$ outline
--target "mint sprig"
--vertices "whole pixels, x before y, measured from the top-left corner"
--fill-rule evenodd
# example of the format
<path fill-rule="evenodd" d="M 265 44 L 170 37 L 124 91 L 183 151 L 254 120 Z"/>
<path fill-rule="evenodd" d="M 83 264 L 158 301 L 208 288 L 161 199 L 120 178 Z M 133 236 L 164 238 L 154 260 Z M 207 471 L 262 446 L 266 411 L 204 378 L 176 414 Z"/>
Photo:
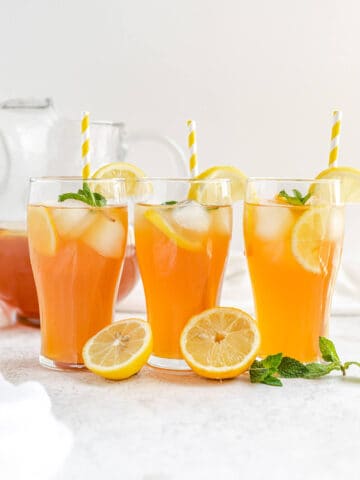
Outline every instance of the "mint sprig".
<path fill-rule="evenodd" d="M 97 192 L 93 192 L 90 188 L 87 182 L 83 182 L 83 188 L 79 189 L 77 193 L 73 192 L 66 193 L 59 195 L 58 200 L 60 203 L 68 199 L 72 199 L 80 201 L 94 207 L 101 207 L 106 205 L 107 201 L 104 196 Z"/>
<path fill-rule="evenodd" d="M 250 381 L 253 383 L 261 383 L 273 386 L 283 386 L 279 377 L 286 378 L 294 378 L 315 379 L 326 375 L 333 371 L 341 371 L 343 375 L 346 375 L 346 370 L 353 365 L 360 367 L 360 362 L 350 361 L 342 363 L 339 357 L 334 344 L 331 340 L 325 337 L 319 337 L 319 348 L 324 362 L 303 363 L 293 358 L 284 356 L 280 353 L 268 356 L 262 360 L 255 360 L 252 364 L 249 371 L 250 375 Z"/>
<path fill-rule="evenodd" d="M 288 194 L 285 190 L 281 190 L 278 195 L 278 196 L 282 198 L 288 203 L 292 205 L 300 206 L 305 205 L 307 201 L 308 201 L 312 194 L 309 191 L 304 197 L 298 189 L 293 189 L 292 191 L 294 195 L 292 196 Z"/>

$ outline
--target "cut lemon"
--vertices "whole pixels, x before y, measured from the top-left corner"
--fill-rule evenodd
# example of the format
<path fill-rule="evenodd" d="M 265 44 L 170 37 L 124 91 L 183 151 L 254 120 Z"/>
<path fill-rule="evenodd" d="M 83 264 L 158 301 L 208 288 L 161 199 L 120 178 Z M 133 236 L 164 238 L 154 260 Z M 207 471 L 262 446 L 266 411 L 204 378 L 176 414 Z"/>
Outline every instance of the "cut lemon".
<path fill-rule="evenodd" d="M 291 240 L 293 254 L 299 263 L 308 271 L 318 274 L 324 271 L 325 266 L 325 262 L 321 254 L 322 246 L 326 238 L 331 239 L 329 230 L 331 222 L 331 207 L 318 207 L 314 206 L 303 213 L 295 224 L 293 228 Z"/>
<path fill-rule="evenodd" d="M 28 210 L 27 225 L 30 245 L 40 254 L 50 256 L 55 254 L 57 246 L 57 235 L 52 218 L 47 208 L 42 206 L 30 206 Z"/>
<path fill-rule="evenodd" d="M 153 208 L 149 208 L 149 209 L 145 211 L 144 216 L 150 222 L 165 235 L 174 242 L 178 246 L 187 250 L 196 251 L 201 250 L 202 244 L 200 240 L 190 239 L 180 232 L 176 230 L 169 220 L 169 216 L 166 215 L 168 209 L 166 208 L 162 211 L 157 210 Z"/>
<path fill-rule="evenodd" d="M 260 345 L 260 336 L 256 321 L 247 313 L 239 309 L 227 307 L 217 307 L 205 311 L 191 318 L 182 332 L 180 340 L 180 345 L 183 357 L 192 369 L 198 374 L 208 378 L 219 379 L 232 378 L 244 372 L 249 368 L 256 356 Z"/>
<path fill-rule="evenodd" d="M 104 328 L 89 340 L 88 340 L 83 349 L 83 359 L 87 368 L 93 372 L 105 378 L 116 380 L 125 379 L 135 374 L 145 365 L 152 351 L 152 335 L 149 323 L 141 319 L 135 318 L 128 318 L 114 323 Z"/>
<path fill-rule="evenodd" d="M 231 181 L 231 202 L 244 199 L 246 182 L 247 176 L 237 168 L 232 166 L 215 166 L 206 170 L 197 176 L 194 180 L 221 179 L 228 179 Z M 223 203 L 230 199 L 228 198 L 224 198 L 224 192 L 219 189 L 216 183 L 213 184 L 209 183 L 194 183 L 191 188 L 188 195 L 189 199 L 196 200 L 201 203 L 209 205 L 214 204 L 214 205 Z"/>
<path fill-rule="evenodd" d="M 315 178 L 318 179 L 339 179 L 341 182 L 341 200 L 345 203 L 356 203 L 360 202 L 360 170 L 352 167 L 335 167 L 324 170 Z M 318 184 L 315 188 L 318 189 L 322 187 Z"/>
<path fill-rule="evenodd" d="M 93 174 L 92 178 L 96 179 L 123 178 L 126 180 L 126 191 L 128 196 L 134 195 L 137 191 L 136 184 L 137 180 L 146 176 L 144 172 L 138 167 L 132 164 L 124 162 L 113 162 L 105 165 L 100 168 Z M 99 187 L 97 187 L 98 192 Z"/>

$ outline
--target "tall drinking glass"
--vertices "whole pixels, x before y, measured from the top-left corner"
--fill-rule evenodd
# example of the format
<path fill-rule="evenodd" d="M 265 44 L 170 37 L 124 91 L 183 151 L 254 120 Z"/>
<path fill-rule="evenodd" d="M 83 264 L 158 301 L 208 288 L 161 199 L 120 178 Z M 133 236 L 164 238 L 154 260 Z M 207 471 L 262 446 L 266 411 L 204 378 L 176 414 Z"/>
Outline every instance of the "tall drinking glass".
<path fill-rule="evenodd" d="M 31 262 L 39 301 L 41 330 L 41 346 L 40 363 L 44 366 L 57 369 L 83 368 L 82 349 L 86 341 L 101 329 L 112 322 L 117 290 L 125 252 L 128 222 L 125 187 L 124 180 L 115 179 L 107 180 L 84 180 L 76 177 L 46 177 L 31 179 L 28 212 L 28 232 Z M 71 198 L 61 201 L 59 196 L 70 192 L 79 194 L 79 190 L 85 195 L 90 203 Z"/>
<path fill-rule="evenodd" d="M 245 246 L 254 297 L 256 314 L 261 336 L 260 356 L 281 352 L 302 361 L 313 361 L 319 357 L 318 341 L 320 336 L 327 334 L 329 316 L 334 284 L 341 256 L 343 236 L 343 207 L 340 200 L 340 183 L 336 180 L 296 180 L 274 179 L 250 179 L 247 185 L 244 214 L 244 226 Z"/>
<path fill-rule="evenodd" d="M 149 364 L 161 368 L 179 370 L 188 370 L 189 368 L 182 358 L 179 342 L 181 332 L 186 323 L 192 316 L 217 305 L 219 301 L 223 276 L 232 230 L 232 212 L 229 180 L 155 179 L 145 179 L 138 182 L 138 198 L 135 205 L 135 240 L 140 271 L 145 293 L 148 319 L 152 326 L 154 345 Z"/>

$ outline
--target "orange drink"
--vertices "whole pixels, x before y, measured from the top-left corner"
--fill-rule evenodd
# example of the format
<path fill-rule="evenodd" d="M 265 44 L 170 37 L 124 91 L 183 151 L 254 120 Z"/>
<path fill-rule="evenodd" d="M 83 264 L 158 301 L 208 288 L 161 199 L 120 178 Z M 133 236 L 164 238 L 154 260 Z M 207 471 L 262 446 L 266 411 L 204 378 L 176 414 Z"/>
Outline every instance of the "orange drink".
<path fill-rule="evenodd" d="M 218 305 L 222 281 L 232 229 L 232 211 L 227 194 L 229 186 L 226 180 L 209 182 L 214 188 L 205 200 L 205 181 L 198 186 L 195 180 L 151 180 L 152 192 L 145 201 L 139 201 L 135 206 L 135 235 L 137 256 L 145 293 L 148 319 L 151 324 L 153 333 L 153 353 L 148 364 L 162 368 L 179 369 L 188 369 L 182 358 L 179 341 L 182 330 L 190 318 L 208 308 Z"/>
<path fill-rule="evenodd" d="M 28 240 L 26 228 L 18 228 L 10 223 L 4 228 L 0 227 L 0 300 L 6 303 L 14 313 L 17 318 L 27 322 L 34 326 L 39 326 L 39 308 L 34 278 L 30 262 Z M 121 305 L 121 300 L 125 298 L 131 291 L 138 280 L 139 275 L 136 257 L 135 246 L 131 244 L 127 244 L 122 273 L 120 279 L 117 300 L 117 304 Z"/>
<path fill-rule="evenodd" d="M 29 257 L 29 252 L 27 235 L 25 229 L 20 226 L 15 226 L 10 222 L 2 229 L 0 225 L 0 300 L 4 301 L 17 315 L 32 319 L 38 319 L 39 315 L 38 303 L 32 270 Z"/>
<path fill-rule="evenodd" d="M 87 340 L 112 321 L 118 285 L 126 247 L 127 229 L 127 207 L 119 203 L 119 197 L 116 191 L 121 181 L 112 181 L 112 197 L 105 206 L 91 205 L 79 200 L 70 199 L 60 202 L 51 202 L 48 188 L 44 188 L 46 201 L 41 201 L 42 195 L 36 195 L 36 189 L 50 185 L 58 193 L 60 183 L 67 190 L 76 191 L 77 184 L 81 181 L 39 179 L 32 182 L 28 212 L 28 230 L 31 261 L 39 300 L 42 343 L 41 348 L 40 363 L 45 366 L 58 369 L 83 367 L 82 349 Z M 96 191 L 99 183 L 89 179 L 86 184 Z"/>
<path fill-rule="evenodd" d="M 244 232 L 246 253 L 253 291 L 257 319 L 261 336 L 261 356 L 281 352 L 302 361 L 312 361 L 318 358 L 318 337 L 327 334 L 328 324 L 333 288 L 340 260 L 343 235 L 343 209 L 339 200 L 339 186 L 336 181 L 313 181 L 259 180 L 253 179 L 248 181 L 244 213 Z"/>

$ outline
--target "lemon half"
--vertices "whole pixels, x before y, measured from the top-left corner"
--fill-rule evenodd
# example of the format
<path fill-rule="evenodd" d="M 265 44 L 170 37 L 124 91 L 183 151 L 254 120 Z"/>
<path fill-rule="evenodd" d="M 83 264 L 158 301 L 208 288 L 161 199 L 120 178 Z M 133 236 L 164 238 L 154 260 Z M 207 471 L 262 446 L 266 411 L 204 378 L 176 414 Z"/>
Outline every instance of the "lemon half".
<path fill-rule="evenodd" d="M 128 318 L 114 323 L 104 328 L 89 340 L 85 345 L 82 352 L 84 362 L 87 368 L 93 372 L 105 378 L 114 380 L 125 379 L 137 373 L 146 363 L 152 351 L 152 333 L 149 323 L 141 319 L 135 318 Z"/>
<path fill-rule="evenodd" d="M 191 368 L 198 374 L 207 378 L 222 379 L 235 377 L 248 369 L 255 358 L 260 345 L 260 336 L 256 321 L 247 313 L 239 309 L 227 307 L 217 307 L 205 311 L 191 318 L 183 330 L 180 339 L 180 346 L 184 358 Z"/>

